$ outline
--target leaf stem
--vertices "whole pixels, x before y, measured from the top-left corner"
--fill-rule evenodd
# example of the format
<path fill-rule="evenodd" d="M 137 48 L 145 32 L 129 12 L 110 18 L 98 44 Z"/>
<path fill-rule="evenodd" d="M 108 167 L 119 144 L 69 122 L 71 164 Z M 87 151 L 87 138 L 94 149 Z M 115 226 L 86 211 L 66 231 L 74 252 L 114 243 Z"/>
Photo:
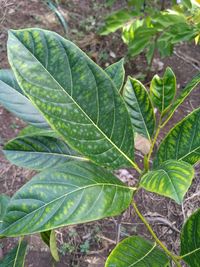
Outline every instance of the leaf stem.
<path fill-rule="evenodd" d="M 181 265 L 179 261 L 180 261 L 180 257 L 176 255 L 175 255 L 167 249 L 167 248 L 159 239 L 156 235 L 155 233 L 147 221 L 143 216 L 138 209 L 136 204 L 133 199 L 132 204 L 132 205 L 138 216 L 145 225 L 152 236 L 154 238 L 156 242 L 165 252 L 175 263 L 177 267 L 181 267 Z"/>
<path fill-rule="evenodd" d="M 149 168 L 149 161 L 151 156 L 153 152 L 154 147 L 156 143 L 157 139 L 158 136 L 162 127 L 160 124 L 160 121 L 157 129 L 153 140 L 151 145 L 149 153 L 147 157 L 147 158 L 146 162 L 147 161 L 146 165 L 147 171 Z"/>

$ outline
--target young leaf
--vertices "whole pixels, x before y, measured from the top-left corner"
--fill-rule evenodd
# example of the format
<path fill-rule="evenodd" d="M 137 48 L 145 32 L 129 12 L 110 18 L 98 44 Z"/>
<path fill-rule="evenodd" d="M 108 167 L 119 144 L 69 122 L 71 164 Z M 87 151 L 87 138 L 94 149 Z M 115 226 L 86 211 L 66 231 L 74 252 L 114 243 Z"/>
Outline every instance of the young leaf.
<path fill-rule="evenodd" d="M 117 30 L 121 28 L 130 21 L 132 20 L 134 15 L 137 15 L 137 12 L 131 10 L 125 9 L 121 9 L 123 10 L 120 10 L 111 14 L 111 15 L 107 17 L 105 21 L 105 25 L 101 28 L 100 33 L 102 35 L 106 35 Z"/>
<path fill-rule="evenodd" d="M 163 162 L 169 159 L 173 159 L 185 161 L 193 165 L 200 160 L 200 107 L 191 113 L 185 118 L 176 125 L 171 130 L 161 143 L 159 147 L 157 152 L 156 157 L 153 163 L 154 167 L 158 166 Z"/>
<path fill-rule="evenodd" d="M 119 93 L 123 85 L 124 81 L 125 74 L 124 65 L 124 59 L 121 59 L 121 60 L 109 66 L 105 69 L 105 71 L 113 81 Z"/>
<path fill-rule="evenodd" d="M 171 118 L 175 111 L 183 102 L 187 97 L 197 86 L 200 82 L 200 71 L 186 86 L 181 92 L 179 96 L 177 98 L 172 105 L 170 109 L 169 115 L 167 115 L 168 117 L 168 121 Z"/>
<path fill-rule="evenodd" d="M 158 108 L 161 113 L 163 113 L 165 109 L 169 107 L 173 100 L 176 93 L 176 79 L 175 75 L 171 69 L 171 68 L 168 67 L 165 72 L 163 77 L 161 78 L 157 75 L 154 76 L 151 82 L 150 89 L 150 96 L 153 102 L 154 106 Z"/>
<path fill-rule="evenodd" d="M 9 203 L 0 234 L 0 236 L 13 236 L 25 235 L 37 232 L 46 231 L 63 226 L 87 222 L 97 220 L 105 217 L 119 215 L 128 207 L 132 199 L 134 188 L 129 188 L 109 172 L 93 164 L 84 162 L 70 162 L 57 169 L 49 169 L 44 171 L 37 175 L 20 189 L 13 197 Z"/>
<path fill-rule="evenodd" d="M 107 74 L 91 60 L 77 47 L 69 41 L 64 39 L 55 33 L 38 29 L 26 29 L 28 30 L 13 31 L 9 32 L 8 47 L 9 60 L 20 85 L 23 90 L 39 109 L 55 131 L 56 131 L 73 147 L 93 161 L 106 167 L 115 168 L 122 166 L 132 166 L 137 167 L 133 161 L 133 133 L 130 118 L 123 101 L 119 95 L 114 84 Z"/>
<path fill-rule="evenodd" d="M 21 93 L 21 90 L 11 71 L 7 70 L 0 70 L 0 104 L 15 115 L 28 123 L 33 125 L 37 127 L 45 128 L 49 128 L 49 126 L 43 117 L 40 113 L 32 104 L 28 98 Z"/>
<path fill-rule="evenodd" d="M 27 246 L 27 242 L 23 241 L 22 241 L 13 249 L 1 260 L 0 261 L 0 266 L 3 267 L 24 267 L 24 263 L 26 254 Z"/>
<path fill-rule="evenodd" d="M 191 184 L 194 176 L 194 171 L 193 167 L 189 164 L 185 162 L 173 160 L 169 160 L 164 162 L 158 167 L 142 176 L 140 184 L 142 187 L 149 191 L 157 193 L 161 195 L 169 197 L 175 200 L 179 204 L 181 204 L 184 196 Z"/>
<path fill-rule="evenodd" d="M 157 267 L 166 266 L 169 262 L 169 260 L 165 253 L 160 250 L 157 246 L 155 242 L 155 244 L 153 244 L 139 236 L 132 236 L 125 239 L 116 246 L 107 259 L 105 266 L 106 267 L 133 267 L 131 266 L 139 267 L 143 267 L 150 266 Z"/>
<path fill-rule="evenodd" d="M 124 87 L 123 94 L 124 99 L 127 105 L 128 110 L 131 117 L 131 120 L 134 130 L 148 139 L 151 140 L 151 136 L 153 135 L 155 126 L 155 117 L 153 107 L 147 91 L 143 85 L 143 84 L 139 82 L 139 81 L 130 77 L 129 77 L 127 82 Z"/>
<path fill-rule="evenodd" d="M 4 195 L 0 195 L 0 230 L 3 222 L 3 218 L 5 214 L 7 206 L 10 200 L 10 198 L 8 196 Z"/>
<path fill-rule="evenodd" d="M 183 259 L 189 266 L 194 267 L 199 267 L 200 251 L 200 210 L 199 208 L 196 212 L 191 215 L 184 225 L 182 229 L 181 236 L 181 255 Z"/>
<path fill-rule="evenodd" d="M 69 161 L 76 160 L 87 160 L 79 155 L 74 151 L 63 141 L 57 138 L 52 137 L 50 136 L 46 136 L 44 132 L 42 136 L 36 135 L 29 135 L 18 137 L 10 141 L 4 146 L 3 151 L 7 159 L 15 165 L 36 170 L 40 170 L 50 168 L 56 168 L 58 165 L 63 164 Z"/>

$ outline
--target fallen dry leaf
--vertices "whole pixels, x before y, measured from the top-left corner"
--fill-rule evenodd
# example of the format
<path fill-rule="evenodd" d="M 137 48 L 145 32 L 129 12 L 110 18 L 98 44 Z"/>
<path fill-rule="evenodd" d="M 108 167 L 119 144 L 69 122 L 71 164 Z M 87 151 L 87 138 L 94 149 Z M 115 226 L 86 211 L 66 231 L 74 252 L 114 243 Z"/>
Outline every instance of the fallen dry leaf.
<path fill-rule="evenodd" d="M 135 138 L 135 149 L 139 150 L 140 151 L 144 154 L 145 154 L 145 155 L 149 153 L 151 145 L 150 141 L 144 137 L 138 134 L 137 134 Z"/>

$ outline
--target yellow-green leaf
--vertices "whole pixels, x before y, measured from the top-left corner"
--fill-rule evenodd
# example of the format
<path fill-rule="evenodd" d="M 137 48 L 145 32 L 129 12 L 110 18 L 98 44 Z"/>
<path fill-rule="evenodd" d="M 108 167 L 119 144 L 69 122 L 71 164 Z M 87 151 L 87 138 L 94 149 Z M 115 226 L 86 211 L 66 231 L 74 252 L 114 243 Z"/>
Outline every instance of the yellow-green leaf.
<path fill-rule="evenodd" d="M 153 163 L 155 167 L 167 160 L 172 159 L 180 160 L 185 161 L 193 165 L 200 160 L 200 107 L 191 113 L 176 125 L 171 130 L 161 143 L 159 147 L 157 152 L 156 157 Z"/>
<path fill-rule="evenodd" d="M 137 80 L 130 77 L 129 77 L 127 82 L 124 87 L 123 94 L 124 99 L 126 103 L 131 119 L 132 124 L 135 131 L 136 132 L 142 135 L 148 139 L 149 140 L 151 140 L 151 136 L 153 135 L 155 126 L 155 119 L 154 110 L 146 88 Z"/>
<path fill-rule="evenodd" d="M 154 106 L 158 108 L 161 113 L 162 113 L 169 107 L 173 100 L 175 96 L 176 92 L 176 79 L 175 75 L 171 69 L 171 68 L 168 67 L 165 72 L 163 77 L 162 78 L 157 75 L 154 76 L 151 82 L 150 89 L 150 96 L 153 102 Z"/>
<path fill-rule="evenodd" d="M 108 258 L 106 262 L 105 267 L 145 267 L 149 266 L 156 267 L 162 267 L 166 266 L 169 262 L 169 260 L 165 253 L 160 250 L 157 246 L 156 244 L 153 244 L 139 236 L 132 236 L 125 239 L 118 244 L 111 253 Z"/>
<path fill-rule="evenodd" d="M 142 177 L 139 185 L 149 191 L 154 192 L 161 195 L 169 197 L 175 200 L 179 204 L 181 204 L 184 196 L 191 184 L 194 176 L 194 171 L 193 167 L 189 164 L 185 162 L 173 160 L 169 160 L 164 162 L 154 170 L 150 171 L 143 176 Z"/>
<path fill-rule="evenodd" d="M 70 162 L 57 169 L 48 169 L 35 176 L 32 180 L 27 183 L 13 196 L 8 205 L 6 213 L 0 233 L 0 236 L 16 236 L 51 230 L 63 226 L 87 222 L 97 220 L 102 218 L 121 214 L 129 205 L 132 199 L 134 188 L 129 188 L 118 179 L 111 173 L 93 164 L 84 162 Z"/>

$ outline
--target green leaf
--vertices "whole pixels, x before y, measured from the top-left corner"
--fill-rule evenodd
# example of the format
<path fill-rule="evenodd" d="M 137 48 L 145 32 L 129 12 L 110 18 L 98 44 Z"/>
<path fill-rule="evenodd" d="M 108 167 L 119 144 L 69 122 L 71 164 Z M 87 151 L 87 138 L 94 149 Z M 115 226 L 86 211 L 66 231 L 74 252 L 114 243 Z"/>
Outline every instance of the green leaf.
<path fill-rule="evenodd" d="M 8 70 L 0 70 L 0 104 L 15 115 L 28 123 L 38 127 L 44 128 L 48 128 L 49 126 L 43 117 L 40 113 L 32 104 L 28 98 L 22 94 L 21 90 L 12 72 Z"/>
<path fill-rule="evenodd" d="M 40 235 L 44 243 L 49 247 L 50 247 L 50 236 L 52 231 L 50 229 L 49 231 L 41 232 Z"/>
<path fill-rule="evenodd" d="M 49 168 L 55 168 L 59 165 L 67 163 L 68 161 L 77 160 L 87 160 L 79 155 L 74 151 L 63 141 L 59 139 L 49 136 L 46 135 L 43 131 L 43 135 L 37 135 L 31 134 L 23 136 L 18 137 L 10 141 L 4 146 L 3 151 L 7 159 L 17 166 L 28 168 L 35 170 L 41 170 Z"/>
<path fill-rule="evenodd" d="M 134 39 L 131 41 L 130 41 L 128 49 L 129 51 L 130 56 L 132 57 L 136 56 L 141 53 L 144 49 L 150 45 L 151 41 L 154 36 L 156 32 L 156 29 L 152 28 L 147 28 L 145 24 L 136 29 L 134 35 Z"/>
<path fill-rule="evenodd" d="M 185 161 L 193 165 L 200 160 L 200 107 L 191 113 L 181 121 L 172 128 L 168 134 L 161 143 L 158 149 L 156 156 L 153 163 L 155 167 L 165 161 L 169 159 L 173 159 Z"/>
<path fill-rule="evenodd" d="M 177 98 L 172 105 L 170 109 L 170 112 L 168 116 L 169 118 L 167 119 L 170 119 L 174 113 L 176 109 L 180 106 L 187 97 L 197 86 L 200 82 L 200 72 L 190 81 L 189 81 L 185 88 L 183 90 L 182 89 L 180 94 Z"/>
<path fill-rule="evenodd" d="M 162 113 L 169 107 L 173 100 L 176 93 L 176 79 L 175 75 L 171 69 L 171 68 L 168 67 L 165 72 L 163 77 L 161 78 L 157 75 L 154 76 L 151 82 L 150 89 L 150 96 L 153 102 L 154 106 L 158 108 L 161 113 Z"/>
<path fill-rule="evenodd" d="M 131 117 L 131 121 L 134 129 L 135 131 L 136 132 L 144 136 L 148 139 L 151 140 L 151 136 L 153 135 L 155 126 L 155 117 L 153 107 L 147 91 L 143 84 L 141 83 L 137 80 L 130 77 L 129 77 L 127 82 L 124 87 L 123 94 L 124 99 L 127 105 L 128 110 Z"/>
<path fill-rule="evenodd" d="M 24 263 L 26 254 L 27 246 L 27 242 L 23 241 L 22 242 L 18 242 L 20 243 L 13 249 L 1 260 L 0 261 L 0 266 L 3 267 L 24 267 Z"/>
<path fill-rule="evenodd" d="M 161 267 L 166 266 L 169 262 L 169 260 L 165 254 L 165 253 L 160 250 L 157 246 L 156 243 L 153 244 L 139 236 L 132 236 L 125 239 L 118 244 L 111 253 L 107 259 L 105 266 L 106 267 L 133 267 L 131 266 L 140 267 L 148 267 L 146 266 Z"/>
<path fill-rule="evenodd" d="M 43 30 L 35 29 L 29 29 L 25 30 L 9 32 L 8 47 L 9 60 L 21 87 L 28 96 L 35 104 L 55 131 L 56 131 L 66 140 L 69 145 L 77 150 L 96 163 L 114 169 L 123 166 L 132 166 L 137 167 L 133 161 L 133 133 L 130 118 L 123 101 L 118 93 L 114 84 L 107 74 L 91 60 L 77 47 L 72 43 L 64 39 L 55 33 Z"/>
<path fill-rule="evenodd" d="M 173 199 L 179 204 L 181 204 L 183 200 L 185 194 L 189 188 L 191 184 L 192 180 L 194 176 L 194 171 L 193 167 L 189 164 L 185 162 L 173 160 L 169 160 L 164 162 L 154 170 L 150 171 L 144 175 L 141 179 L 140 185 L 147 190 Z"/>
<path fill-rule="evenodd" d="M 124 59 L 121 59 L 121 60 L 109 66 L 105 69 L 106 72 L 113 81 L 119 93 L 123 85 L 124 81 L 125 74 L 124 65 Z"/>
<path fill-rule="evenodd" d="M 40 233 L 42 239 L 49 248 L 50 248 L 51 254 L 54 259 L 54 260 L 58 262 L 59 261 L 58 248 L 57 250 L 56 238 L 55 231 L 51 230 L 49 231 L 47 231 Z"/>
<path fill-rule="evenodd" d="M 0 229 L 1 229 L 3 221 L 3 218 L 6 212 L 7 206 L 10 200 L 10 198 L 8 196 L 4 195 L 0 195 Z"/>
<path fill-rule="evenodd" d="M 53 130 L 49 128 L 45 129 L 47 128 L 38 128 L 34 126 L 30 125 L 29 125 L 24 128 L 18 133 L 18 137 L 25 136 L 31 136 L 29 135 L 37 136 L 35 135 L 42 136 L 48 136 L 58 138 L 60 138 L 58 134 Z"/>
<path fill-rule="evenodd" d="M 19 93 L 23 94 L 23 92 L 21 88 L 19 86 L 12 71 L 13 70 L 7 69 L 1 69 L 0 72 L 0 80 L 11 87 L 18 91 Z"/>
<path fill-rule="evenodd" d="M 107 17 L 105 21 L 105 25 L 101 28 L 100 33 L 102 35 L 106 35 L 112 32 L 114 32 L 119 29 L 123 27 L 123 26 L 131 21 L 135 15 L 139 14 L 138 13 L 134 11 L 126 9 L 121 9 L 123 10 L 119 10 L 113 13 L 109 16 Z"/>
<path fill-rule="evenodd" d="M 70 162 L 59 168 L 46 170 L 37 175 L 20 189 L 13 197 L 9 203 L 0 234 L 0 236 L 13 236 L 25 235 L 38 232 L 46 231 L 63 226 L 87 222 L 97 220 L 102 218 L 121 214 L 130 204 L 135 188 L 129 188 L 109 172 L 93 164 L 84 162 Z"/>
<path fill-rule="evenodd" d="M 200 251 L 200 210 L 199 208 L 196 212 L 191 215 L 184 225 L 182 229 L 181 236 L 181 255 L 183 259 L 189 266 L 194 267 L 199 267 Z"/>
<path fill-rule="evenodd" d="M 184 6 L 189 9 L 193 8 L 192 7 L 192 4 L 190 0 L 183 0 L 181 1 Z"/>

